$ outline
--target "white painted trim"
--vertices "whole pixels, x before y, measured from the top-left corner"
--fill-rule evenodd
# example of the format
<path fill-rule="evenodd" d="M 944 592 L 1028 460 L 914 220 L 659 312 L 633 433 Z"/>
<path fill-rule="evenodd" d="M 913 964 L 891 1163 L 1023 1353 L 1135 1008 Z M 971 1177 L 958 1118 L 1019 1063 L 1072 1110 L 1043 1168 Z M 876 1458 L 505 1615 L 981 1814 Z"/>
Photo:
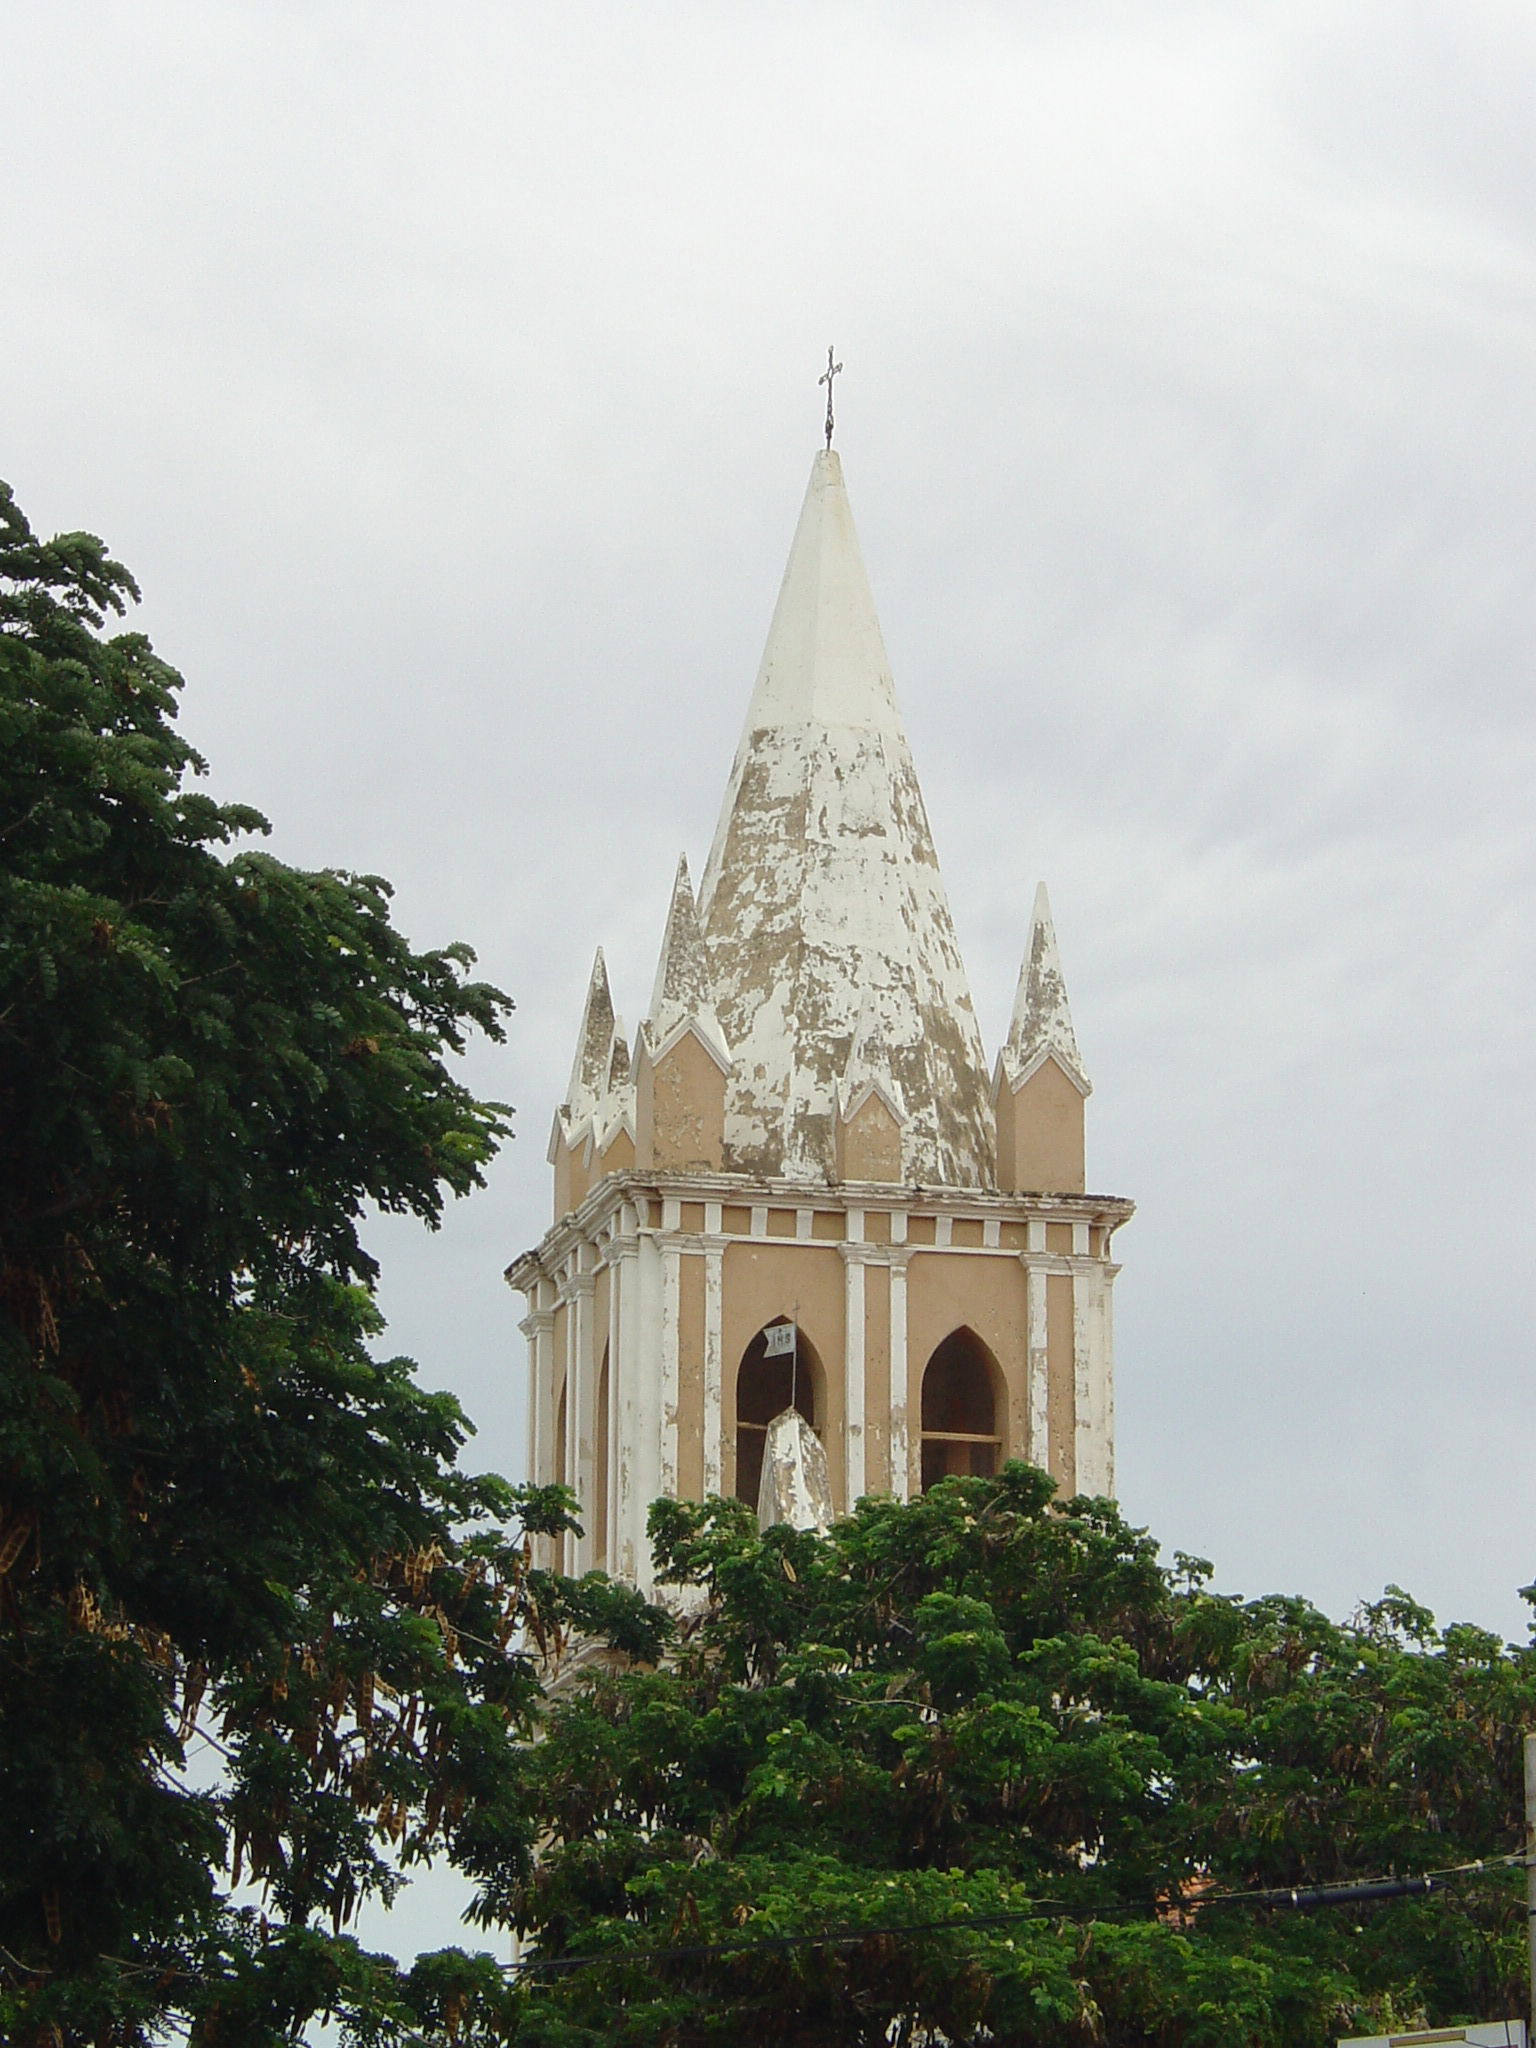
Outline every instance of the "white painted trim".
<path fill-rule="evenodd" d="M 1073 1300 L 1073 1376 L 1074 1398 L 1073 1431 L 1074 1486 L 1077 1493 L 1097 1492 L 1096 1432 L 1094 1414 L 1094 1314 L 1084 1267 L 1076 1266 L 1072 1274 Z"/>
<path fill-rule="evenodd" d="M 1100 1266 L 1100 1313 L 1099 1332 L 1101 1368 L 1101 1408 L 1104 1436 L 1103 1492 L 1111 1499 L 1116 1498 L 1115 1446 L 1116 1440 L 1115 1367 L 1113 1300 L 1113 1282 L 1120 1268 L 1106 1263 Z"/>
<path fill-rule="evenodd" d="M 624 1342 L 626 1362 L 626 1539 L 634 1566 L 624 1575 L 647 1594 L 655 1587 L 645 1523 L 649 1504 L 663 1492 L 661 1481 L 663 1306 L 662 1254 L 653 1235 L 645 1231 L 637 1237 L 631 1285 L 626 1291 Z"/>
<path fill-rule="evenodd" d="M 864 1079 L 851 1094 L 847 1091 L 845 1084 L 839 1084 L 837 1091 L 838 1112 L 841 1122 L 846 1125 L 852 1122 L 864 1105 L 872 1097 L 877 1097 L 887 1109 L 898 1128 L 905 1126 L 909 1119 L 892 1086 L 887 1086 L 880 1079 Z"/>
<path fill-rule="evenodd" d="M 722 1351 L 723 1333 L 723 1267 L 724 1241 L 705 1244 L 705 1271 L 703 1391 L 703 1485 L 706 1496 L 722 1492 L 724 1375 Z"/>
<path fill-rule="evenodd" d="M 1044 1470 L 1050 1470 L 1049 1409 L 1049 1332 L 1047 1306 L 1046 1272 L 1039 1267 L 1026 1264 L 1027 1296 L 1027 1369 L 1029 1424 L 1028 1458 L 1031 1463 Z"/>
<path fill-rule="evenodd" d="M 845 1512 L 850 1512 L 866 1491 L 866 1342 L 865 1259 L 855 1251 L 851 1256 L 845 1243 L 845 1359 L 844 1390 Z"/>
<path fill-rule="evenodd" d="M 908 1354 L 907 1271 L 909 1256 L 904 1250 L 890 1257 L 890 1430 L 891 1492 L 902 1502 L 912 1497 L 911 1444 L 909 1421 L 910 1362 Z"/>
<path fill-rule="evenodd" d="M 619 1539 L 621 1434 L 618 1425 L 620 1415 L 622 1312 L 623 1279 L 629 1263 L 621 1256 L 609 1260 L 608 1319 L 607 1350 L 608 1359 L 607 1444 L 607 1496 L 606 1509 L 607 1543 L 605 1567 L 611 1577 L 614 1573 Z"/>
<path fill-rule="evenodd" d="M 658 1494 L 672 1498 L 677 1495 L 680 1382 L 680 1341 L 681 1253 L 675 1245 L 667 1244 L 661 1252 L 663 1273 L 660 1360 L 661 1364 L 660 1465 Z"/>
<path fill-rule="evenodd" d="M 1085 1073 L 1078 1070 L 1053 1047 L 1041 1047 L 1022 1065 L 1015 1065 L 1004 1057 L 1002 1062 L 1004 1073 L 1012 1092 L 1017 1094 L 1048 1060 L 1054 1063 L 1085 1099 L 1092 1093 L 1092 1085 Z"/>
<path fill-rule="evenodd" d="M 658 1044 L 651 1045 L 649 1026 L 643 1027 L 645 1051 L 653 1067 L 659 1064 L 681 1040 L 685 1036 L 691 1033 L 723 1074 L 729 1077 L 733 1071 L 733 1062 L 723 1042 L 716 1042 L 706 1025 L 693 1018 L 686 1018 L 674 1026 Z"/>

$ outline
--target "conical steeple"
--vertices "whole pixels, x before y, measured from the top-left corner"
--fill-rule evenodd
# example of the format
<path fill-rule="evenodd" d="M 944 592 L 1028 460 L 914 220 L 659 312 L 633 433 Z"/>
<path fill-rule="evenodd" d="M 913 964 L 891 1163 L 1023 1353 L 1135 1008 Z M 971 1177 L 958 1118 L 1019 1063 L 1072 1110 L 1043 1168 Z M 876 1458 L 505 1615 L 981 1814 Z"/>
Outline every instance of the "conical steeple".
<path fill-rule="evenodd" d="M 602 948 L 597 949 L 585 1001 L 575 1057 L 562 1114 L 569 1130 L 575 1131 L 598 1110 L 608 1090 L 615 1025 L 615 1016 Z"/>
<path fill-rule="evenodd" d="M 1046 1057 L 1054 1057 L 1085 1096 L 1092 1090 L 1077 1046 L 1046 888 L 1043 880 L 1036 889 L 1029 946 L 1021 966 L 1011 1026 L 1002 1057 L 1009 1084 L 1016 1089 Z"/>
<path fill-rule="evenodd" d="M 683 1026 L 692 1024 L 725 1064 L 730 1060 L 728 1045 L 717 1014 L 711 983 L 710 961 L 698 919 L 686 857 L 681 856 L 678 865 L 646 1029 L 653 1047 L 659 1049 Z"/>
<path fill-rule="evenodd" d="M 608 1083 L 610 1095 L 629 1085 L 631 1075 L 631 1057 L 621 1018 L 616 1017 L 609 1070 Z"/>
<path fill-rule="evenodd" d="M 857 1034 L 887 1060 L 892 1094 L 907 1109 L 906 1172 L 924 1183 L 971 1187 L 991 1184 L 992 1136 L 985 1063 L 959 950 L 835 451 L 817 453 L 700 895 L 716 1003 L 736 1063 L 727 1098 L 726 1152 L 735 1169 L 811 1180 L 835 1177 L 836 1100 Z"/>

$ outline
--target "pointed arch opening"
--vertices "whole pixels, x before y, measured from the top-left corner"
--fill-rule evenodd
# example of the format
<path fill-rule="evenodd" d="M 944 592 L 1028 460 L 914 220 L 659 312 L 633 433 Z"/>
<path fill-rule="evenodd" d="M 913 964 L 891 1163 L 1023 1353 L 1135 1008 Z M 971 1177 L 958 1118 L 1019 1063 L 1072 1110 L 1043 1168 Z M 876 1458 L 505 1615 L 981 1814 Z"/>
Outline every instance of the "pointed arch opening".
<path fill-rule="evenodd" d="M 597 1381 L 594 1423 L 594 1446 L 593 1499 L 590 1505 L 591 1524 L 594 1538 L 594 1564 L 606 1567 L 608 1562 L 609 1534 L 610 1410 L 610 1350 L 605 1344 Z"/>
<path fill-rule="evenodd" d="M 1002 1455 L 1002 1379 L 997 1363 L 987 1346 L 967 1327 L 949 1334 L 932 1353 L 923 1374 L 921 1397 L 921 1484 L 923 1491 L 948 1476 L 990 1476 L 997 1471 Z"/>
<path fill-rule="evenodd" d="M 769 1330 L 789 1324 L 790 1318 L 779 1317 L 759 1331 L 743 1352 L 736 1376 L 735 1405 L 735 1496 L 757 1508 L 768 1424 L 786 1408 L 793 1404 L 819 1434 L 824 1407 L 824 1371 L 819 1354 L 802 1329 L 798 1331 L 793 1355 L 768 1356 Z"/>

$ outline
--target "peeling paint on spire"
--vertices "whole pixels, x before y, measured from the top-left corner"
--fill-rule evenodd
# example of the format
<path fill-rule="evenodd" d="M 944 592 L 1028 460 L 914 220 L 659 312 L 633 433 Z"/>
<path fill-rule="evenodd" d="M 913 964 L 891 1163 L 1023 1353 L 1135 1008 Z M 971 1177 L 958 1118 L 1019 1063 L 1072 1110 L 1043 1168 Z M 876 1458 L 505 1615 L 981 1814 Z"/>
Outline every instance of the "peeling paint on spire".
<path fill-rule="evenodd" d="M 692 1024 L 724 1065 L 730 1064 L 729 1046 L 716 1009 L 709 956 L 698 918 L 686 857 L 679 860 L 646 1028 L 653 1050 L 665 1045 L 681 1028 Z"/>
<path fill-rule="evenodd" d="M 992 1183 L 993 1141 L 985 1059 L 920 791 L 905 737 L 836 452 L 818 451 L 699 898 L 716 998 L 736 1064 L 727 1096 L 726 1151 L 734 1169 L 811 1180 L 834 1178 L 837 1098 L 863 1017 L 867 1046 L 880 1045 L 889 1092 L 905 1107 L 908 1173 L 927 1184 L 978 1187 Z"/>
<path fill-rule="evenodd" d="M 839 1109 L 844 1120 L 851 1119 L 871 1093 L 878 1094 L 885 1102 L 898 1125 L 905 1123 L 907 1116 L 899 1085 L 895 1078 L 877 1007 L 865 996 L 839 1091 Z"/>
<path fill-rule="evenodd" d="M 615 1024 L 615 1016 L 602 948 L 597 949 L 590 978 L 567 1096 L 562 1112 L 570 1130 L 576 1130 L 599 1110 L 608 1089 Z"/>
<path fill-rule="evenodd" d="M 611 1093 L 622 1088 L 629 1083 L 631 1076 L 631 1059 L 627 1040 L 621 1020 L 616 1017 L 607 1084 Z"/>
<path fill-rule="evenodd" d="M 1047 1058 L 1054 1058 L 1085 1096 L 1092 1090 L 1077 1046 L 1046 888 L 1043 880 L 1038 886 L 1034 905 L 1029 946 L 1022 964 L 1009 1034 L 1002 1058 L 1010 1085 L 1016 1088 Z"/>

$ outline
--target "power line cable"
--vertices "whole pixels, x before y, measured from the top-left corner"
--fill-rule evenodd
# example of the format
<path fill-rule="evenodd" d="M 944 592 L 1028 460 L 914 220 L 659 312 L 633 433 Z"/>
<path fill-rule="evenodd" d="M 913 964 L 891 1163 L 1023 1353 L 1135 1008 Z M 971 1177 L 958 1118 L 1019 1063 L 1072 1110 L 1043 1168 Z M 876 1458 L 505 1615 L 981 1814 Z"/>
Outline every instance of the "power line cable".
<path fill-rule="evenodd" d="M 1521 1853 L 1480 1859 L 1407 1878 L 1391 1875 L 1321 1886 L 1259 1889 L 1127 1902 L 1096 1907 L 1075 1906 L 1056 1900 L 1033 1900 L 1025 1907 L 955 1919 L 859 1926 L 705 1943 L 674 1944 L 624 1951 L 593 1951 L 579 1955 L 515 1960 L 499 1966 L 507 1973 L 526 1976 L 542 1971 L 558 1975 L 589 1967 L 786 1951 L 802 1947 L 848 1947 L 872 1940 L 989 1929 L 1041 1919 L 1095 1920 L 1131 1913 L 1200 1913 L 1217 1906 L 1243 1904 L 1257 1908 L 1305 1910 L 1428 1894 L 1443 1890 L 1453 1877 L 1487 1874 L 1526 1862 Z"/>

